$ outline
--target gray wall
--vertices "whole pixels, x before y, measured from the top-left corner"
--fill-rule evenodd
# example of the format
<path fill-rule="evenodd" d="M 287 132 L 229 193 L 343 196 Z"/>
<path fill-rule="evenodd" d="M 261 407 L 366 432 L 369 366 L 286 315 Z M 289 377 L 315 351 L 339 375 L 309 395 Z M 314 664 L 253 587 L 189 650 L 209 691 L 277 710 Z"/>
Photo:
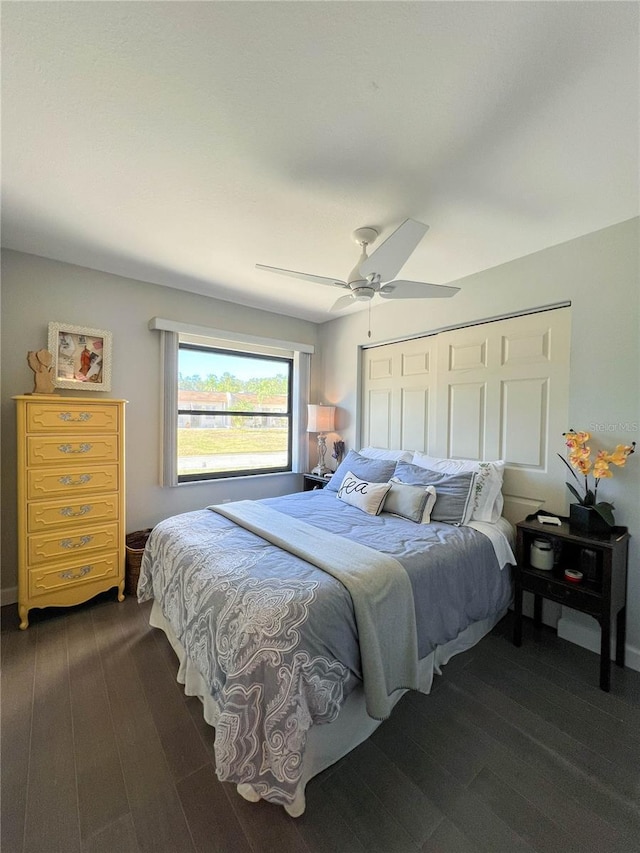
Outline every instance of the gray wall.
<path fill-rule="evenodd" d="M 313 357 L 312 392 L 321 388 L 323 401 L 338 406 L 338 432 L 350 448 L 356 446 L 359 346 L 368 342 L 368 314 L 366 310 L 317 326 L 313 324 L 228 303 L 13 252 L 3 254 L 2 321 L 2 590 L 10 591 L 15 585 L 15 432 L 12 396 L 32 389 L 31 373 L 26 363 L 26 351 L 47 345 L 47 322 L 55 320 L 112 330 L 114 337 L 113 395 L 128 398 L 127 479 L 128 531 L 149 526 L 164 517 L 228 498 L 262 497 L 296 489 L 293 475 L 163 489 L 158 485 L 159 441 L 160 345 L 158 334 L 147 331 L 149 317 L 158 316 L 239 332 L 318 344 L 318 355 Z M 607 447 L 639 439 L 640 405 L 639 219 L 634 219 L 477 274 L 458 282 L 463 290 L 453 299 L 385 303 L 371 311 L 372 342 L 381 342 L 565 300 L 572 301 L 571 378 L 568 427 L 593 429 L 592 424 L 605 428 L 594 435 Z M 617 523 L 629 526 L 631 536 L 628 594 L 628 664 L 640 670 L 640 451 L 601 488 L 602 495 L 615 503 Z M 565 637 L 597 648 L 597 631 L 589 618 L 569 613 Z"/>
<path fill-rule="evenodd" d="M 12 395 L 33 391 L 33 375 L 26 361 L 27 351 L 47 347 L 47 327 L 50 320 L 108 330 L 113 333 L 113 369 L 111 394 L 94 394 L 128 399 L 126 422 L 127 508 L 127 532 L 151 526 L 166 517 L 227 499 L 259 498 L 296 491 L 301 481 L 298 475 L 276 475 L 165 488 L 159 486 L 161 361 L 159 332 L 148 331 L 148 320 L 154 316 L 240 333 L 317 345 L 317 324 L 152 284 L 132 280 L 13 251 L 2 252 L 2 562 L 1 583 L 4 604 L 15 599 L 16 575 L 16 515 L 15 416 Z"/>
<path fill-rule="evenodd" d="M 567 300 L 572 302 L 572 319 L 569 410 L 568 428 L 592 430 L 594 442 L 609 450 L 619 443 L 640 442 L 640 332 L 639 219 L 636 218 L 468 277 L 456 283 L 463 289 L 453 299 L 387 302 L 371 311 L 372 342 L 381 342 Z M 327 402 L 338 406 L 341 417 L 340 427 L 348 447 L 353 447 L 357 436 L 359 346 L 369 342 L 366 310 L 322 325 L 320 329 L 321 380 Z M 640 448 L 623 469 L 613 469 L 614 477 L 603 482 L 600 491 L 601 499 L 614 501 L 616 523 L 628 526 L 631 534 L 628 593 L 628 664 L 640 671 Z M 558 627 L 568 639 L 598 649 L 598 629 L 593 619 L 571 611 Z M 554 476 L 564 476 L 559 459 L 557 471 L 550 472 Z M 557 451 L 564 451 L 563 438 L 557 437 Z M 568 508 L 568 503 L 555 511 L 562 513 Z"/>

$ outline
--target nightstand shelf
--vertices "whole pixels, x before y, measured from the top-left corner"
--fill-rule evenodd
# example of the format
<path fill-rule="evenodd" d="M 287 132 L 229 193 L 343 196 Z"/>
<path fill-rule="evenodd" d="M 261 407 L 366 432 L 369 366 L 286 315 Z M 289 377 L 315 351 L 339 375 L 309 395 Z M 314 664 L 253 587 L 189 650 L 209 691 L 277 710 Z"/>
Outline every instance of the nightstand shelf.
<path fill-rule="evenodd" d="M 610 653 L 611 629 L 615 616 L 616 632 L 616 663 L 623 667 L 626 626 L 626 584 L 629 535 L 626 528 L 616 527 L 609 533 L 601 535 L 580 534 L 570 528 L 568 520 L 563 519 L 560 526 L 544 525 L 534 519 L 517 523 L 516 559 L 518 564 L 514 567 L 515 594 L 514 599 L 514 644 L 520 647 L 522 640 L 522 598 L 525 591 L 534 594 L 534 625 L 541 626 L 542 600 L 546 598 L 594 617 L 601 626 L 600 686 L 605 692 L 610 690 Z M 529 558 L 532 542 L 538 538 L 545 538 L 551 542 L 558 559 L 552 570 L 548 571 L 538 569 L 530 565 Z M 584 579 L 577 584 L 568 580 L 563 576 L 566 569 L 583 571 Z"/>
<path fill-rule="evenodd" d="M 329 481 L 327 478 L 310 473 L 303 475 L 303 491 L 309 491 L 323 489 Z"/>

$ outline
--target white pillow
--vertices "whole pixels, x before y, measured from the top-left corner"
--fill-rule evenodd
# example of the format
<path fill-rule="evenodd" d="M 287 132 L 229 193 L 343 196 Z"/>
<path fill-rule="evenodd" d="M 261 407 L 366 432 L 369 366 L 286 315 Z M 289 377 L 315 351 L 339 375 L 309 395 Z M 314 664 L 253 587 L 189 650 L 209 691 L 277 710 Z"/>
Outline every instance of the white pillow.
<path fill-rule="evenodd" d="M 486 462 L 456 459 L 446 459 L 435 457 L 416 451 L 413 457 L 413 464 L 435 471 L 451 474 L 471 472 L 476 474 L 474 487 L 473 504 L 471 515 L 471 520 L 495 523 L 500 518 L 504 503 L 502 492 L 502 487 L 505 461 L 501 460 Z"/>
<path fill-rule="evenodd" d="M 379 459 L 397 461 L 404 461 L 411 462 L 413 454 L 413 451 L 397 450 L 392 450 L 370 446 L 368 446 L 359 451 L 360 455 L 373 459 Z"/>
<path fill-rule="evenodd" d="M 372 483 L 355 476 L 352 472 L 347 471 L 337 492 L 337 497 L 343 501 L 371 515 L 378 515 L 391 486 L 391 482 L 381 483 Z"/>
<path fill-rule="evenodd" d="M 392 478 L 390 492 L 386 495 L 383 511 L 406 518 L 420 524 L 428 524 L 431 520 L 431 512 L 436 501 L 436 490 L 434 486 L 421 486 L 402 483 L 398 478 Z"/>

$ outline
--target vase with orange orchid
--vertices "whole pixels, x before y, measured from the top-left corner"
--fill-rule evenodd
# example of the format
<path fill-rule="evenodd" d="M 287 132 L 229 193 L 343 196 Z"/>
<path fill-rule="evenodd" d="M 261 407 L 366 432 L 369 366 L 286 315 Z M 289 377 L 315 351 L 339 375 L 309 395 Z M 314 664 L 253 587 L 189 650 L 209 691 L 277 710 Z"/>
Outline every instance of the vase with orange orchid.
<path fill-rule="evenodd" d="M 613 476 L 610 465 L 621 467 L 625 465 L 628 457 L 635 452 L 636 441 L 629 445 L 617 445 L 614 451 L 610 452 L 603 450 L 598 451 L 596 457 L 592 461 L 591 450 L 587 443 L 591 437 L 590 433 L 583 431 L 577 432 L 572 429 L 563 435 L 569 449 L 568 462 L 562 455 L 558 454 L 578 484 L 584 491 L 583 495 L 568 481 L 566 485 L 577 500 L 580 506 L 591 508 L 601 517 L 608 526 L 613 527 L 615 523 L 613 513 L 614 505 L 608 502 L 597 500 L 598 487 L 601 479 L 609 478 Z M 592 489 L 589 483 L 589 473 L 593 476 L 594 484 Z M 576 470 L 585 478 L 582 484 Z"/>

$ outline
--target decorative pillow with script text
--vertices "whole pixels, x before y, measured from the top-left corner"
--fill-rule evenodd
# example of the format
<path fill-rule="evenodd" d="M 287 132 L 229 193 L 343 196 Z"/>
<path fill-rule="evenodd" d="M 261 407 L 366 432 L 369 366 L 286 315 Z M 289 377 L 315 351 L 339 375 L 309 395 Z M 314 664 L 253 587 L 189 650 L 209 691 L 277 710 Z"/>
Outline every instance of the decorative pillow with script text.
<path fill-rule="evenodd" d="M 337 492 L 337 498 L 371 515 L 378 515 L 384 502 L 385 498 L 391 487 L 391 483 L 374 483 L 358 478 L 349 470 L 342 480 Z"/>

